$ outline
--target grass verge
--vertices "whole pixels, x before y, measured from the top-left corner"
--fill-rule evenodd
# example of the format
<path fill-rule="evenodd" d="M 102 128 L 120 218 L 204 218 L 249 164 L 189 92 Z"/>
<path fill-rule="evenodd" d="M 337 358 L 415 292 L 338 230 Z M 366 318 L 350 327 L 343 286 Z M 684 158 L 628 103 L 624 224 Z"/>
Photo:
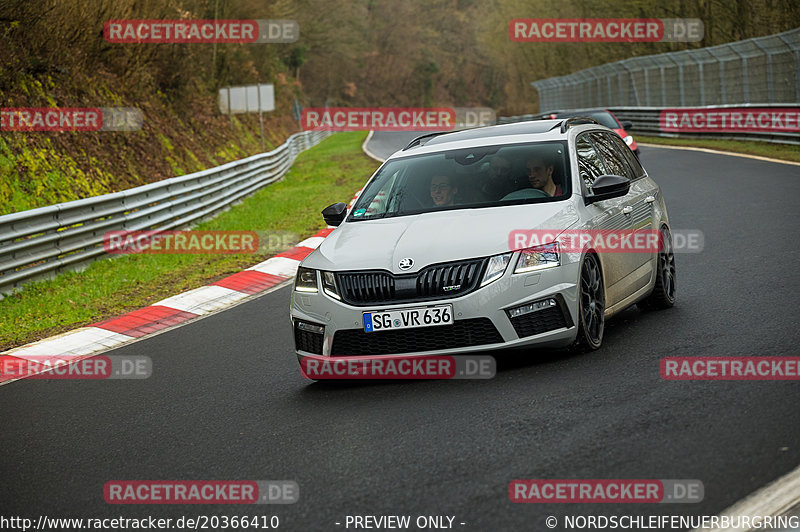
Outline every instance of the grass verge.
<path fill-rule="evenodd" d="M 23 290 L 0 301 L 0 351 L 128 312 L 181 292 L 208 284 L 262 261 L 276 253 L 260 252 L 256 254 L 222 255 L 124 255 L 91 263 L 84 272 L 65 272 L 54 279 L 27 285 Z M 294 233 L 301 240 L 326 227 L 319 212 L 326 206 L 337 201 L 348 202 L 377 167 L 377 163 L 365 155 L 360 148 L 367 133 L 337 133 L 326 139 L 317 146 L 300 154 L 283 180 L 262 189 L 233 208 L 193 228 L 200 230 L 233 230 L 276 231 Z"/>
<path fill-rule="evenodd" d="M 800 151 L 799 146 L 766 142 L 715 139 L 654 137 L 635 135 L 637 142 L 655 144 L 704 148 L 753 155 L 795 162 L 800 162 Z"/>

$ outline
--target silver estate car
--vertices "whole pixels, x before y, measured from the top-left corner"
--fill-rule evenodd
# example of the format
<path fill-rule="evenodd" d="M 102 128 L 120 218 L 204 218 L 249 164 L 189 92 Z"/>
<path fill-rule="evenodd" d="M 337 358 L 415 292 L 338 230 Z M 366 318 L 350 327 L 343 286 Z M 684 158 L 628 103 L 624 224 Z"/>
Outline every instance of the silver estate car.
<path fill-rule="evenodd" d="M 492 349 L 538 346 L 594 350 L 602 344 L 605 320 L 634 303 L 644 308 L 672 307 L 675 296 L 675 265 L 669 221 L 661 190 L 617 133 L 585 117 L 524 122 L 421 136 L 386 160 L 367 183 L 349 210 L 344 203 L 333 204 L 322 211 L 325 221 L 336 228 L 299 266 L 292 295 L 291 316 L 298 358 L 398 355 L 452 355 Z M 648 235 L 645 246 L 624 246 L 637 233 Z M 659 236 L 655 248 L 649 236 Z"/>

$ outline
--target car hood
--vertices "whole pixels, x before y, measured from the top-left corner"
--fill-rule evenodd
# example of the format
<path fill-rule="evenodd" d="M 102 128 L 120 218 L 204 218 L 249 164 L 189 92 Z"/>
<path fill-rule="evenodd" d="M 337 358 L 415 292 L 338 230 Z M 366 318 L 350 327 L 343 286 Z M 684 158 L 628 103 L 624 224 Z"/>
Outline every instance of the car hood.
<path fill-rule="evenodd" d="M 568 228 L 579 219 L 572 200 L 559 202 L 437 212 L 391 218 L 344 223 L 329 235 L 316 250 L 303 261 L 303 266 L 330 271 L 373 269 L 387 270 L 397 274 L 415 272 L 431 264 L 493 255 L 509 251 L 509 236 L 512 231 L 534 229 L 561 230 Z M 410 257 L 414 263 L 410 269 L 400 270 L 399 261 Z"/>

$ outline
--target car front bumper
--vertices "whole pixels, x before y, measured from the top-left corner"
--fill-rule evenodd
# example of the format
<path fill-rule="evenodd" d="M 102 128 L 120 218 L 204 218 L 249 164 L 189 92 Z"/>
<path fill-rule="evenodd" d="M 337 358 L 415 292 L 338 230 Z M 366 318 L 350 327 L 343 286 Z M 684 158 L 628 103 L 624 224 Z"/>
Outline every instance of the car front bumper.
<path fill-rule="evenodd" d="M 322 292 L 292 292 L 291 315 L 298 358 L 318 357 L 376 356 L 401 354 L 410 356 L 429 355 L 451 355 L 494 349 L 532 346 L 563 347 L 572 343 L 576 336 L 579 263 L 569 263 L 553 268 L 513 275 L 511 266 L 500 279 L 463 296 L 415 303 L 382 304 L 366 307 L 349 305 Z M 363 312 L 420 308 L 452 304 L 454 323 L 450 325 L 380 331 L 366 333 L 363 329 Z M 511 319 L 508 310 L 543 300 L 545 307 Z"/>

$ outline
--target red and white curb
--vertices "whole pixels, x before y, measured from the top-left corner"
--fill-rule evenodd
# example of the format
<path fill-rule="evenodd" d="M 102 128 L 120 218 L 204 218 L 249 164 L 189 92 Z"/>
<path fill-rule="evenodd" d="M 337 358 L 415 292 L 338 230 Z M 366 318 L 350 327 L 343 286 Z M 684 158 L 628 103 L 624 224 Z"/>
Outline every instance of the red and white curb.
<path fill-rule="evenodd" d="M 261 293 L 293 278 L 301 261 L 322 243 L 323 239 L 335 229 L 329 227 L 302 241 L 294 247 L 252 267 L 224 278 L 210 285 L 201 287 L 164 299 L 153 304 L 126 314 L 0 353 L 0 367 L 5 367 L 6 362 L 24 364 L 20 359 L 52 367 L 88 357 L 195 318 L 221 310 L 255 294 Z M 4 376 L 0 371 L 0 386 L 20 378 Z"/>
<path fill-rule="evenodd" d="M 266 291 L 295 277 L 300 262 L 322 243 L 325 237 L 336 228 L 328 227 L 299 243 L 294 247 L 250 268 L 227 277 L 207 286 L 200 287 L 159 301 L 151 305 L 126 314 L 0 353 L 0 369 L 7 363 L 23 364 L 20 359 L 52 367 L 92 356 L 193 319 L 227 308 L 249 297 Z M 7 376 L 0 372 L 0 386 L 21 378 Z M 353 196 L 348 208 L 352 207 L 362 189 Z M 364 148 L 372 135 L 371 131 L 361 148 Z"/>

